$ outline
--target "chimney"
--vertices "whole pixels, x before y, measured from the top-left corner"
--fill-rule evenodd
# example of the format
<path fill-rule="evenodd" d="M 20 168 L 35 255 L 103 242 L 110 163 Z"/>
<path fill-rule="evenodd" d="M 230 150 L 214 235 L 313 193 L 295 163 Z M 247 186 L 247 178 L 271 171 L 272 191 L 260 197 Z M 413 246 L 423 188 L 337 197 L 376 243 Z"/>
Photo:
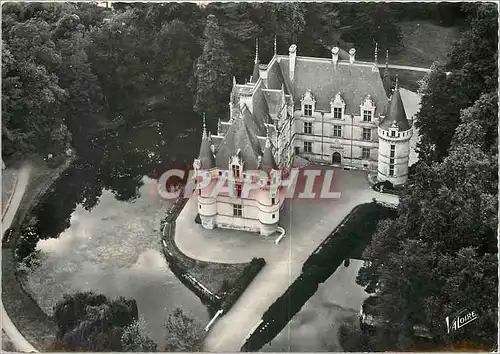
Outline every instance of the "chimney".
<path fill-rule="evenodd" d="M 338 62 L 338 57 L 339 49 L 338 47 L 334 47 L 331 49 L 332 55 L 332 61 L 335 67 L 336 67 Z"/>
<path fill-rule="evenodd" d="M 350 64 L 353 64 L 355 60 L 355 56 L 356 50 L 353 48 L 352 47 L 349 51 L 350 59 Z"/>
<path fill-rule="evenodd" d="M 296 58 L 296 54 L 297 46 L 294 44 L 292 44 L 289 49 L 289 77 L 292 82 L 293 82 L 294 78 L 295 64 Z"/>

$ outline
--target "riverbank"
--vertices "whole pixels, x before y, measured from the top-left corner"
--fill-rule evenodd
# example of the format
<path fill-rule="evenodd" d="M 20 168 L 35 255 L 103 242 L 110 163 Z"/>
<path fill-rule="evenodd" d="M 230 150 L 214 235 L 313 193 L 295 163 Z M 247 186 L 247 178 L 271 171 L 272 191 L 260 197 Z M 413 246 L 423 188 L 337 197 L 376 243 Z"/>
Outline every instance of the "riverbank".
<path fill-rule="evenodd" d="M 25 219 L 52 185 L 59 177 L 73 162 L 72 158 L 68 159 L 62 164 L 55 168 L 49 168 L 40 158 L 31 160 L 32 167 L 29 181 L 11 225 L 14 231 L 9 243 L 3 245 L 2 252 L 2 301 L 6 311 L 14 324 L 30 343 L 41 351 L 48 349 L 55 338 L 56 330 L 55 322 L 41 310 L 38 304 L 25 289 L 17 271 L 17 263 L 15 259 L 15 251 L 19 237 L 19 230 Z"/>

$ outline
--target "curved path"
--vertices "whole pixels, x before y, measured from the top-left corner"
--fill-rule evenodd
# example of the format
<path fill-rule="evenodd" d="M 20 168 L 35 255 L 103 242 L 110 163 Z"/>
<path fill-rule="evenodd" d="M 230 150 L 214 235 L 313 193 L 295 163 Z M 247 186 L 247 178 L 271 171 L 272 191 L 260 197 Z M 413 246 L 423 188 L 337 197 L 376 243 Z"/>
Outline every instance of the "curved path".
<path fill-rule="evenodd" d="M 248 336 L 261 319 L 263 314 L 300 274 L 302 265 L 319 244 L 356 205 L 371 202 L 373 198 L 392 203 L 398 203 L 398 196 L 373 192 L 366 179 L 366 171 L 345 171 L 341 169 L 335 169 L 335 175 L 342 194 L 341 199 L 319 200 L 312 201 L 303 200 L 285 201 L 285 207 L 280 216 L 280 224 L 286 231 L 286 237 L 276 246 L 273 238 L 263 238 L 256 234 L 226 230 L 203 230 L 200 225 L 193 223 L 196 212 L 196 200 L 192 198 L 187 204 L 177 219 L 177 226 L 181 231 L 176 233 L 175 241 L 181 251 L 192 257 L 207 261 L 224 262 L 245 262 L 256 256 L 266 259 L 266 265 L 249 286 L 228 313 L 212 326 L 205 342 L 205 351 L 216 352 L 238 352 Z"/>
<path fill-rule="evenodd" d="M 2 228 L 3 232 L 11 226 L 29 181 L 31 166 L 26 164 L 21 167 L 18 178 L 17 184 L 9 203 L 6 207 L 5 213 L 2 219 Z M 18 330 L 11 320 L 6 312 L 2 301 L 1 308 L 1 312 L 2 328 L 10 339 L 18 351 L 25 352 L 38 352 L 25 338 Z"/>

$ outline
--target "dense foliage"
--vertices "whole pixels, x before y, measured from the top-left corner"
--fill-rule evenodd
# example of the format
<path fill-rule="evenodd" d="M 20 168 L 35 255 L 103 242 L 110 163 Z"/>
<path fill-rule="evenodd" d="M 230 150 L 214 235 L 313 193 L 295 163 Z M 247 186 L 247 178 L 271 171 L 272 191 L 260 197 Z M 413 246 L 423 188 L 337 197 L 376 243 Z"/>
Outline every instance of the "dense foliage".
<path fill-rule="evenodd" d="M 66 295 L 63 300 L 57 303 L 54 309 L 54 315 L 58 328 L 56 347 L 61 350 L 74 351 L 121 351 L 122 344 L 121 343 L 122 333 L 124 329 L 134 323 L 138 317 L 137 306 L 135 300 L 128 300 L 121 298 L 110 300 L 103 295 L 98 295 L 88 292 L 71 295 Z"/>
<path fill-rule="evenodd" d="M 59 301 L 54 308 L 54 315 L 58 328 L 57 339 L 52 349 L 59 351 L 90 351 L 97 352 L 101 351 L 130 352 L 156 352 L 158 348 L 157 344 L 150 339 L 145 328 L 146 324 L 138 315 L 137 305 L 135 301 L 123 298 L 110 299 L 103 295 L 98 295 L 91 292 L 81 292 L 64 296 L 63 300 Z M 203 326 L 179 308 L 175 308 L 169 315 L 165 324 L 165 351 L 194 351 L 199 349 L 204 333 Z"/>
<path fill-rule="evenodd" d="M 450 54 L 449 62 L 444 66 L 436 66 L 424 83 L 422 105 L 417 121 L 422 136 L 421 159 L 400 198 L 399 216 L 395 221 L 381 223 L 364 255 L 368 261 L 360 271 L 357 281 L 371 292 L 377 292 L 381 301 L 378 309 L 389 322 L 387 327 L 394 334 L 392 343 L 387 343 L 389 348 L 408 349 L 417 344 L 412 328 L 416 324 L 426 324 L 436 337 L 437 345 L 450 348 L 466 344 L 470 348 L 490 349 L 496 345 L 497 323 L 497 281 L 498 169 L 497 131 L 498 119 L 497 76 L 497 11 L 494 4 L 481 4 L 469 7 L 469 26 Z M 479 319 L 459 330 L 448 334 L 444 319 L 463 309 L 475 310 Z"/>
<path fill-rule="evenodd" d="M 360 57 L 371 58 L 375 41 L 382 48 L 398 49 L 401 45 L 401 35 L 397 24 L 402 12 L 401 7 L 387 4 L 283 3 L 211 3 L 201 7 L 193 3 L 113 3 L 113 10 L 86 3 L 10 3 L 3 6 L 2 39 L 3 118 L 2 122 L 3 156 L 7 161 L 34 153 L 58 155 L 71 145 L 82 155 L 93 153 L 95 133 L 108 122 L 123 119 L 127 126 L 152 119 L 147 113 L 154 106 L 161 105 L 171 114 L 165 119 L 173 124 L 178 115 L 187 111 L 206 112 L 210 126 L 215 127 L 218 118 L 227 116 L 227 103 L 233 74 L 239 82 L 247 81 L 252 70 L 256 37 L 260 40 L 260 56 L 263 63 L 273 55 L 273 42 L 276 35 L 278 53 L 286 53 L 290 44 L 297 43 L 301 54 L 327 56 L 332 45 L 356 45 Z M 430 13 L 438 20 L 444 11 L 437 11 L 433 4 L 421 4 L 415 14 Z M 478 48 L 485 43 L 476 41 Z"/>

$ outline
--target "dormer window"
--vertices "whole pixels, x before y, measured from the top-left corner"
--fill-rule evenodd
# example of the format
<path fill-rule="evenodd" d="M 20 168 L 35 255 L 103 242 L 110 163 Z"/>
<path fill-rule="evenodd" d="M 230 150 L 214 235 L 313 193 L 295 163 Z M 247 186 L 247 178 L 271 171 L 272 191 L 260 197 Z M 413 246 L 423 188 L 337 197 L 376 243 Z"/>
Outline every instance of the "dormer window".
<path fill-rule="evenodd" d="M 229 167 L 232 173 L 232 177 L 235 179 L 240 179 L 240 178 L 242 175 L 242 164 L 239 157 L 239 150 L 238 153 L 234 156 L 231 158 L 230 162 Z"/>
<path fill-rule="evenodd" d="M 396 135 L 396 131 L 392 130 L 391 133 L 391 137 L 395 137 Z"/>
<path fill-rule="evenodd" d="M 309 104 L 305 104 L 304 107 L 304 115 L 307 116 L 312 116 L 313 108 L 313 106 Z"/>
<path fill-rule="evenodd" d="M 240 170 L 238 165 L 232 165 L 232 169 L 233 175 L 235 178 L 239 178 Z"/>
<path fill-rule="evenodd" d="M 346 104 L 342 97 L 340 93 L 337 93 L 330 103 L 331 107 L 331 111 L 333 114 L 333 118 L 336 119 L 342 119 L 345 109 Z"/>
<path fill-rule="evenodd" d="M 316 101 L 311 91 L 312 90 L 307 90 L 304 95 L 301 101 L 302 107 L 303 115 L 308 117 L 312 116 L 315 110 L 315 107 Z"/>
<path fill-rule="evenodd" d="M 360 107 L 361 115 L 363 119 L 363 122 L 370 122 L 372 121 L 375 114 L 375 110 L 376 108 L 372 99 L 370 95 L 368 95 L 363 101 Z"/>

